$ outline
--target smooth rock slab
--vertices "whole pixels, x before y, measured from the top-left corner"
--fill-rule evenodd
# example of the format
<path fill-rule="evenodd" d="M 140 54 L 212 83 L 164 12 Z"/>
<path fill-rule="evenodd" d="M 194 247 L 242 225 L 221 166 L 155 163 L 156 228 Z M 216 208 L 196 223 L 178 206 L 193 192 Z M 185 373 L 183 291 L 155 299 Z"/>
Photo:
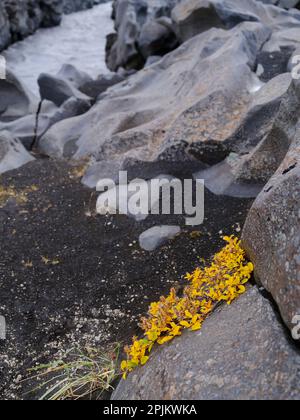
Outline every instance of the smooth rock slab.
<path fill-rule="evenodd" d="M 271 400 L 300 399 L 300 362 L 299 351 L 294 348 L 287 339 L 284 330 L 272 308 L 268 300 L 262 297 L 257 288 L 253 287 L 230 306 L 225 305 L 206 320 L 201 331 L 184 333 L 182 337 L 177 338 L 169 344 L 155 348 L 149 362 L 143 367 L 130 374 L 126 381 L 122 380 L 112 397 L 113 400 L 250 400 Z"/>
<path fill-rule="evenodd" d="M 155 226 L 142 233 L 139 238 L 139 243 L 141 248 L 146 251 L 153 251 L 165 243 L 169 240 L 174 238 L 175 236 L 179 234 L 181 230 L 179 226 Z"/>

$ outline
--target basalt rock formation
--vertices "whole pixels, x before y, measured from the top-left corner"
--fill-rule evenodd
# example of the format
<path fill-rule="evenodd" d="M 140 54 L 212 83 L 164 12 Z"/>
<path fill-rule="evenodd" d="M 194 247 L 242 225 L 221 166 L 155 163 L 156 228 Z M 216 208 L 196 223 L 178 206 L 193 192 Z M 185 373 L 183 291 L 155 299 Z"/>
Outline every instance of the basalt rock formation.
<path fill-rule="evenodd" d="M 9 237 L 3 253 L 5 263 L 0 265 L 3 280 L 12 274 L 13 282 L 3 281 L 5 304 L 17 345 L 14 351 L 17 359 L 29 358 L 27 348 L 38 353 L 44 344 L 46 324 L 51 345 L 59 336 L 81 342 L 81 334 L 67 310 L 79 300 L 88 337 L 115 338 L 113 328 L 136 332 L 124 314 L 133 310 L 136 318 L 147 309 L 149 293 L 155 283 L 154 299 L 168 290 L 176 268 L 176 278 L 181 278 L 201 256 L 209 260 L 221 245 L 220 234 L 241 235 L 243 246 L 254 265 L 254 277 L 245 294 L 230 306 L 218 306 L 206 320 L 200 332 L 187 332 L 166 345 L 154 348 L 147 365 L 129 374 L 127 381 L 121 380 L 113 399 L 299 399 L 299 325 L 295 330 L 300 314 L 300 172 L 300 87 L 299 83 L 300 13 L 297 1 L 279 0 L 148 0 L 114 0 L 113 11 L 116 32 L 108 37 L 107 63 L 116 73 L 98 76 L 97 80 L 67 64 L 58 74 L 43 73 L 39 79 L 40 97 L 33 96 L 8 68 L 6 80 L 0 80 L 0 170 L 7 189 L 13 178 L 26 187 L 36 181 L 42 193 L 34 192 L 36 202 L 29 202 L 25 211 L 19 211 L 17 203 L 11 201 L 0 213 L 2 237 Z M 118 184 L 120 170 L 128 171 L 128 181 L 138 178 L 148 182 L 159 177 L 205 180 L 205 221 L 196 233 L 184 226 L 184 215 L 171 215 L 142 217 L 103 215 L 102 199 L 122 190 L 121 185 L 116 185 L 96 198 L 94 190 L 99 180 L 108 178 Z M 17 13 L 12 21 L 12 11 L 0 4 L 0 37 L 3 47 L 14 38 L 25 36 Z M 23 290 L 17 283 L 30 267 L 32 274 L 27 303 L 16 312 L 15 293 L 21 301 Z M 107 297 L 113 300 L 114 310 L 125 309 L 106 337 L 106 317 L 103 302 L 107 303 Z M 21 264 L 8 272 L 12 258 L 17 259 L 32 243 L 31 234 L 38 245 L 31 248 L 33 268 L 24 256 Z M 39 25 L 53 23 L 61 13 L 44 1 L 53 11 L 37 13 Z M 59 242 L 59 264 L 50 266 L 41 262 L 41 248 L 56 255 Z M 0 385 L 5 390 L 8 376 L 6 365 Z M 11 359 L 11 348 L 6 347 L 7 357 L 2 364 Z M 17 234 L 17 251 L 10 232 Z M 24 222 L 24 216 L 34 226 L 34 230 Z M 74 164 L 81 165 L 74 176 Z M 55 288 L 55 279 L 64 287 Z M 32 340 L 38 333 L 39 343 Z M 39 304 L 32 304 L 37 295 Z"/>

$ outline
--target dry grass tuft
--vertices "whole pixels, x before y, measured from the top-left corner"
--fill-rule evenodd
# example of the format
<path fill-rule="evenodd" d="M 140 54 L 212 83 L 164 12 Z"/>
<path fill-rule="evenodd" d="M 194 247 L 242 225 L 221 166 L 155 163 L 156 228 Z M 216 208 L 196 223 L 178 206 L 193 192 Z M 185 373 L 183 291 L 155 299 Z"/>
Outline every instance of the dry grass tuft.
<path fill-rule="evenodd" d="M 39 382 L 39 386 L 31 392 L 35 392 L 41 389 L 46 390 L 39 400 L 71 400 L 94 399 L 99 400 L 105 391 L 113 391 L 112 384 L 119 375 L 118 365 L 120 345 L 116 345 L 111 351 L 103 352 L 97 349 L 91 348 L 79 349 L 81 348 L 74 348 L 66 352 L 65 356 L 48 364 L 38 366 L 29 371 L 35 374 L 28 380 L 34 380 Z"/>

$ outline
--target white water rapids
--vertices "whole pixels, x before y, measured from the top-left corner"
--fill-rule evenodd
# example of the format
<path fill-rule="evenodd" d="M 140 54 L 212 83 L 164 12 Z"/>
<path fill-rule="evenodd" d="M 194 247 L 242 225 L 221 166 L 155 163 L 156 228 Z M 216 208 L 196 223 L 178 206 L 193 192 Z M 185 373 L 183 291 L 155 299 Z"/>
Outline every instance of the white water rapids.
<path fill-rule="evenodd" d="M 111 3 L 108 3 L 96 6 L 92 9 L 64 16 L 61 25 L 57 27 L 44 29 L 40 29 L 31 36 L 22 41 L 16 43 L 9 47 L 3 54 L 5 56 L 8 65 L 29 90 L 38 95 L 38 87 L 37 82 L 38 76 L 42 73 L 48 73 L 55 75 L 65 63 L 72 64 L 78 69 L 87 72 L 91 77 L 95 78 L 102 73 L 108 73 L 105 63 L 105 51 L 106 35 L 113 31 L 113 22 L 111 19 Z"/>

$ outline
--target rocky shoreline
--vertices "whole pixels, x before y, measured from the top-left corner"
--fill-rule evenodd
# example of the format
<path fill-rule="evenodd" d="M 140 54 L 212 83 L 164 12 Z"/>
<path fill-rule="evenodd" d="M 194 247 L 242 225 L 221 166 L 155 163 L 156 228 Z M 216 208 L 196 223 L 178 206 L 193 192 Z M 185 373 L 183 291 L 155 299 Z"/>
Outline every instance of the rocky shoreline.
<path fill-rule="evenodd" d="M 220 0 L 158 0 L 154 1 L 114 0 L 113 5 L 114 33 L 107 36 L 106 62 L 111 72 L 94 79 L 68 63 L 56 74 L 42 73 L 38 79 L 40 98 L 34 96 L 9 68 L 5 80 L 0 80 L 0 208 L 1 230 L 0 295 L 0 312 L 8 321 L 8 339 L 0 343 L 0 394 L 5 399 L 23 399 L 31 387 L 22 381 L 34 363 L 45 363 L 74 343 L 105 346 L 117 342 L 128 343 L 132 334 L 138 334 L 137 321 L 150 304 L 174 285 L 180 290 L 185 272 L 195 269 L 201 258 L 209 261 L 222 245 L 222 234 L 240 236 L 243 246 L 254 265 L 254 278 L 246 293 L 229 307 L 221 305 L 207 320 L 200 332 L 188 332 L 154 351 L 148 363 L 120 383 L 112 399 L 295 399 L 300 399 L 300 359 L 297 321 L 300 314 L 300 70 L 300 13 L 298 1 Z M 184 216 L 149 216 L 141 221 L 131 217 L 97 215 L 95 186 L 100 179 L 119 180 L 119 171 L 128 171 L 128 181 L 138 178 L 148 181 L 162 176 L 205 181 L 205 220 L 201 226 L 186 228 Z"/>
<path fill-rule="evenodd" d="M 60 24 L 63 14 L 71 13 L 90 8 L 97 4 L 105 3 L 107 0 L 34 0 L 18 0 L 17 2 L 10 0 L 4 0 L 0 6 L 0 52 L 6 48 L 11 44 L 24 38 L 32 34 L 39 28 L 56 26 Z"/>

